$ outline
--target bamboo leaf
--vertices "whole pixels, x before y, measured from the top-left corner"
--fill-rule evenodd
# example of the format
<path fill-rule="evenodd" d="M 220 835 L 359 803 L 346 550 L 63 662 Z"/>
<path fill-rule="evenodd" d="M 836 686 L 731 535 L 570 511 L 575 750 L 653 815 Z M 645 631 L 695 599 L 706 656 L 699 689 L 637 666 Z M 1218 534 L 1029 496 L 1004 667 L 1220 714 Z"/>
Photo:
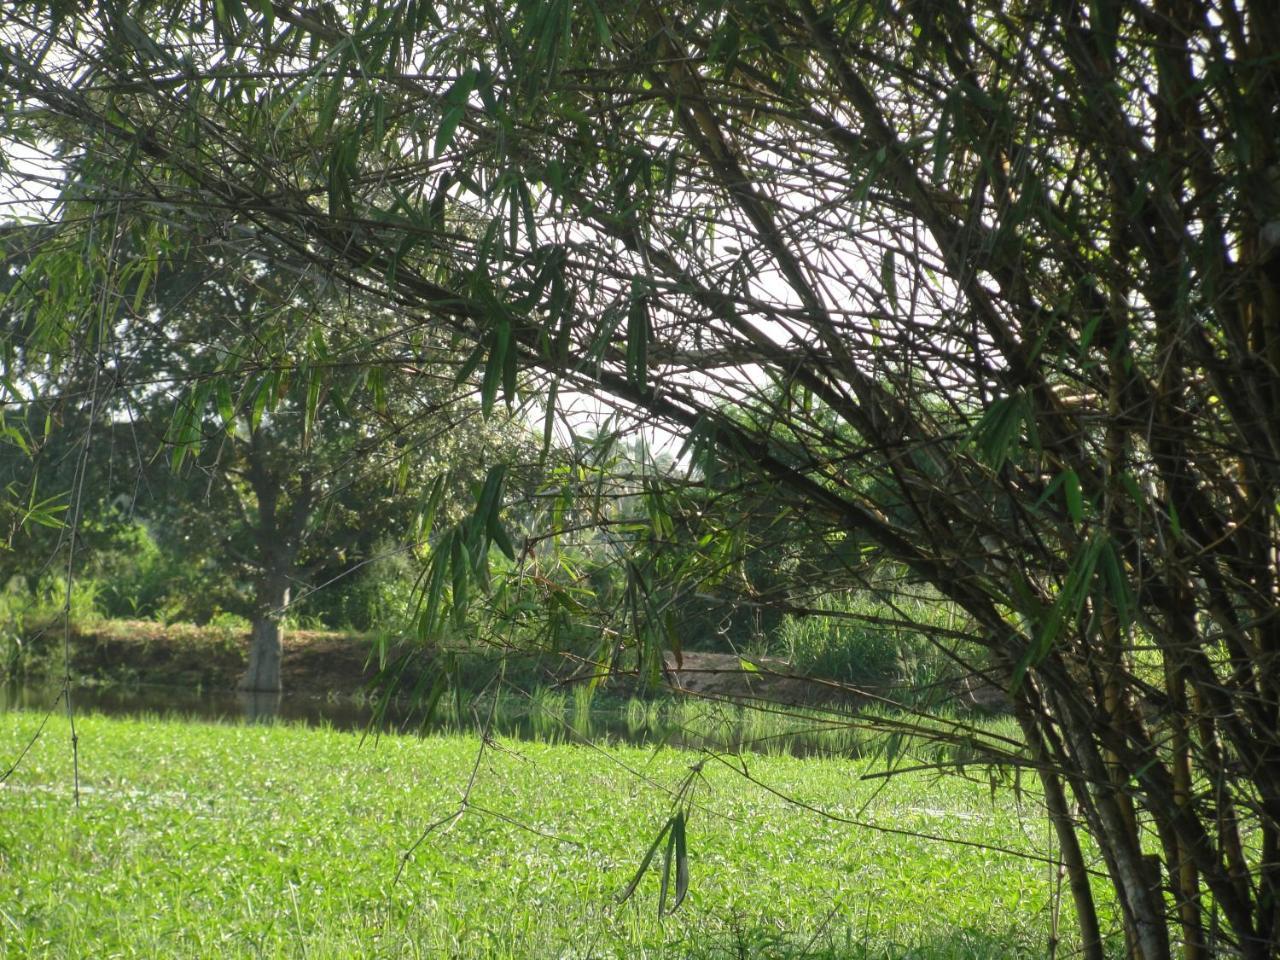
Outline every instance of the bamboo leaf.
<path fill-rule="evenodd" d="M 254 399 L 250 420 L 250 430 L 254 432 L 258 429 L 270 398 L 273 391 L 269 385 L 268 380 L 264 377 L 260 384 Z"/>
<path fill-rule="evenodd" d="M 626 902 L 635 892 L 639 883 L 648 869 L 661 843 L 667 836 L 672 826 L 672 820 L 668 820 L 651 843 L 635 874 L 625 888 L 616 898 L 619 903 Z"/>
<path fill-rule="evenodd" d="M 516 557 L 514 546 L 505 529 L 495 515 L 491 516 L 488 528 L 488 533 L 492 541 L 507 558 L 514 561 Z"/>
<path fill-rule="evenodd" d="M 433 154 L 438 157 L 451 145 L 458 126 L 466 113 L 470 95 L 475 88 L 478 72 L 473 68 L 461 73 L 446 91 L 443 97 L 445 107 L 433 146 Z"/>
<path fill-rule="evenodd" d="M 501 383 L 506 364 L 505 360 L 504 341 L 496 334 L 490 338 L 490 348 L 486 362 L 481 387 L 481 402 L 482 412 L 485 417 L 489 417 L 492 413 L 498 390 Z"/>
<path fill-rule="evenodd" d="M 658 918 L 664 917 L 666 904 L 674 859 L 677 832 L 682 816 L 678 811 L 669 822 L 667 835 L 668 837 L 661 874 L 658 904 Z"/>
<path fill-rule="evenodd" d="M 627 315 L 627 355 L 626 362 L 628 379 L 634 384 L 643 386 L 646 380 L 648 360 L 648 346 L 650 334 L 649 315 L 645 300 L 633 287 Z"/>
<path fill-rule="evenodd" d="M 1094 534 L 1082 550 L 1077 553 L 1059 593 L 1047 613 L 1037 625 L 1037 633 L 1013 671 L 1012 690 L 1017 691 L 1027 670 L 1044 659 L 1050 651 L 1067 623 L 1078 616 L 1091 586 L 1099 559 L 1109 539 L 1100 531 Z"/>
<path fill-rule="evenodd" d="M 230 387 L 225 374 L 217 378 L 216 385 L 216 402 L 219 415 L 228 434 L 234 431 L 235 421 L 235 405 L 232 399 Z"/>
<path fill-rule="evenodd" d="M 445 109 L 434 143 L 433 152 L 436 156 L 441 156 L 451 143 L 457 128 L 465 113 L 465 105 L 452 105 Z"/>
<path fill-rule="evenodd" d="M 1081 487 L 1079 478 L 1075 470 L 1069 468 L 1062 473 L 1064 496 L 1069 517 L 1074 525 L 1078 528 L 1084 523 L 1084 505 Z"/>
<path fill-rule="evenodd" d="M 893 249 L 886 249 L 883 253 L 880 265 L 880 282 L 894 312 L 899 310 L 896 281 L 896 270 L 895 255 Z"/>
<path fill-rule="evenodd" d="M 999 471 L 1007 460 L 1027 412 L 1025 396 L 1016 393 L 1009 396 L 997 399 L 988 408 L 973 431 L 975 443 L 984 460 L 994 471 Z"/>
<path fill-rule="evenodd" d="M 450 529 L 441 538 L 432 551 L 429 562 L 430 571 L 427 591 L 419 620 L 419 635 L 425 639 L 430 638 L 435 632 L 436 626 L 442 618 L 442 609 L 445 581 L 453 540 L 456 536 L 456 531 Z"/>

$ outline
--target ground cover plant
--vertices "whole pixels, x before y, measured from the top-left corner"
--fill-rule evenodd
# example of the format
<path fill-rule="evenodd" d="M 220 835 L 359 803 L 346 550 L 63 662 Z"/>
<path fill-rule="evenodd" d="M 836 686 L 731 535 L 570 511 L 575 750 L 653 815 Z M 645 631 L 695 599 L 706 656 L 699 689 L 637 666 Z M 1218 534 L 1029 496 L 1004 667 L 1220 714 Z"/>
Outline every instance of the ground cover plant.
<path fill-rule="evenodd" d="M 542 744 L 459 736 L 361 738 L 356 734 L 282 726 L 231 726 L 142 719 L 79 718 L 81 802 L 76 807 L 65 719 L 20 711 L 0 716 L 0 752 L 6 768 L 44 723 L 43 732 L 0 790 L 0 957 L 417 957 L 973 957 L 1046 955 L 1057 908 L 1069 942 L 1069 905 L 1052 864 L 977 846 L 957 846 L 820 817 L 783 800 L 779 793 L 849 820 L 1038 855 L 1052 854 L 1052 841 L 1033 792 L 926 773 L 859 779 L 884 767 L 882 760 L 802 760 L 778 755 L 726 761 L 691 751 Z M 686 904 L 659 919 L 660 868 L 647 871 L 630 901 L 618 902 L 649 844 L 678 805 L 686 813 L 691 880 Z M 468 784 L 467 813 L 454 821 Z"/>

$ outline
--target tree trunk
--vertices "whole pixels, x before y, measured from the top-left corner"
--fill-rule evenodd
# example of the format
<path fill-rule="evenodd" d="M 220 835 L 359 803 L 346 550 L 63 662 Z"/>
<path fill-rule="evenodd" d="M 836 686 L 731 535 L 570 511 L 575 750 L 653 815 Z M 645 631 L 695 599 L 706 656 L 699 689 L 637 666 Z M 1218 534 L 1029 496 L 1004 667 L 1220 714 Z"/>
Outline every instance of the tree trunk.
<path fill-rule="evenodd" d="M 247 452 L 248 468 L 246 475 L 257 499 L 257 520 L 255 534 L 260 572 L 255 598 L 248 666 L 239 687 L 240 691 L 281 692 L 282 629 L 281 621 L 288 606 L 299 540 L 312 506 L 310 472 L 305 469 L 300 472 L 297 493 L 286 508 L 281 502 L 284 488 L 280 474 L 274 468 L 281 465 L 266 442 L 262 430 L 252 432 Z"/>
<path fill-rule="evenodd" d="M 289 601 L 289 586 L 284 583 L 277 583 L 259 595 L 259 602 L 253 620 L 248 665 L 238 688 L 243 691 L 266 692 L 278 692 L 282 690 L 281 670 L 283 635 L 281 620 L 283 612 Z"/>
<path fill-rule="evenodd" d="M 1054 759 L 1046 745 L 1034 714 L 1040 713 L 1039 703 L 1033 710 L 1025 691 L 1015 701 L 1015 713 L 1027 743 L 1037 762 L 1037 769 L 1044 791 L 1047 811 L 1058 840 L 1062 865 L 1066 872 L 1081 940 L 1080 951 L 1085 960 L 1104 960 L 1104 945 L 1086 865 L 1062 782 L 1052 766 Z"/>

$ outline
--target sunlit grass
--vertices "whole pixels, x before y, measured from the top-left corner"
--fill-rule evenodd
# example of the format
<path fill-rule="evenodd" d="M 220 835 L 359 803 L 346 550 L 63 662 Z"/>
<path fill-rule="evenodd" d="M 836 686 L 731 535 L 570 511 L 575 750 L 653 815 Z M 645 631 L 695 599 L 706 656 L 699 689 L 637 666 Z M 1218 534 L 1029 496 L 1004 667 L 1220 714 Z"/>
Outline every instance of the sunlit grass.
<path fill-rule="evenodd" d="M 67 723 L 56 717 L 0 792 L 0 951 L 4 957 L 740 957 L 1043 957 L 1056 885 L 1052 865 L 970 846 L 959 846 L 832 821 L 791 805 L 772 790 L 849 820 L 1043 854 L 1052 848 L 1033 795 L 958 778 L 911 774 L 891 781 L 859 779 L 884 761 L 751 756 L 742 767 L 688 751 L 541 744 L 499 740 L 483 750 L 477 737 L 381 738 L 287 726 L 239 726 L 87 717 L 79 720 L 82 805 L 74 807 Z M 657 919 L 657 873 L 646 877 L 632 902 L 615 902 L 674 803 L 671 795 L 698 762 L 688 831 L 693 888 L 677 914 Z M 36 713 L 0 715 L 0 770 L 6 769 L 41 722 Z M 395 883 L 400 858 L 428 825 L 455 812 L 474 771 L 467 812 L 426 836 Z"/>

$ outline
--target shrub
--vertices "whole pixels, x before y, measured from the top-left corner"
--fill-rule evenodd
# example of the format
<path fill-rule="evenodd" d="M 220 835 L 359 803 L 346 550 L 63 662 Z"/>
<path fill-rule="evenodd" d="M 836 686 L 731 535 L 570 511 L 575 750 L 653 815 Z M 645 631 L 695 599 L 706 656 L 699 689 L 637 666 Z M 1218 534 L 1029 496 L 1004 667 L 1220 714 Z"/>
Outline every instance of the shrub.
<path fill-rule="evenodd" d="M 882 622 L 903 619 L 898 609 L 867 594 L 848 594 L 824 599 L 816 612 L 785 616 L 775 636 L 775 645 L 799 673 L 861 686 L 894 686 L 916 698 L 935 688 L 949 675 L 949 662 L 936 639 L 917 629 L 907 629 Z M 950 611 L 942 604 L 915 600 L 911 619 L 945 626 Z"/>

